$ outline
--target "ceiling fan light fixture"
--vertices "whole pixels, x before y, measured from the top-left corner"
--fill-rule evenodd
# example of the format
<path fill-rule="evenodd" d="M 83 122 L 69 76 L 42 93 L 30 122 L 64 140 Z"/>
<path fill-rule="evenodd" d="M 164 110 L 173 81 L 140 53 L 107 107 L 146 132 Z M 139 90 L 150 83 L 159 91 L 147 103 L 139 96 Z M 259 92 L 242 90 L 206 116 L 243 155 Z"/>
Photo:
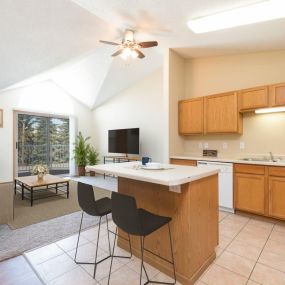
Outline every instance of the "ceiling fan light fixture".
<path fill-rule="evenodd" d="M 133 42 L 134 40 L 134 32 L 131 30 L 126 30 L 124 37 L 124 42 Z"/>
<path fill-rule="evenodd" d="M 123 49 L 123 51 L 120 56 L 121 56 L 122 59 L 127 60 L 129 57 L 133 57 L 133 52 L 135 52 L 131 49 L 127 47 Z"/>
<path fill-rule="evenodd" d="M 138 58 L 139 55 L 137 51 L 133 50 L 132 49 L 131 54 L 132 58 L 134 59 Z"/>

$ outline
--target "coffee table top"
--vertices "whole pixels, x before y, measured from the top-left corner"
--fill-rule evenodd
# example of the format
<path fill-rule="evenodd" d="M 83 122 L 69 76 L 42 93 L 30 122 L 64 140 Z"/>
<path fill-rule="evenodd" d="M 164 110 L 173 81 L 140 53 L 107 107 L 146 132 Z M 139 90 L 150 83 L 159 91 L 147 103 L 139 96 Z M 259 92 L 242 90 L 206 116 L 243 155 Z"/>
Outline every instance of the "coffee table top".
<path fill-rule="evenodd" d="M 38 175 L 30 176 L 17 177 L 14 179 L 30 187 L 33 187 L 44 186 L 59 183 L 64 183 L 69 182 L 70 179 L 69 178 L 65 178 L 48 174 L 46 174 L 43 178 L 42 180 L 38 180 Z"/>

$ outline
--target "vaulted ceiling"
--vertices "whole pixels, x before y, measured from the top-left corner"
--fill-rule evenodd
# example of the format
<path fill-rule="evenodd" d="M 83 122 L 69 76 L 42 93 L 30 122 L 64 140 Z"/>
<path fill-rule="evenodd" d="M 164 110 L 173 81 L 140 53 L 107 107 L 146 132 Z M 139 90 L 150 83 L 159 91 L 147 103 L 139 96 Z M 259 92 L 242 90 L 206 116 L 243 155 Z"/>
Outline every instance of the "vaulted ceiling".
<path fill-rule="evenodd" d="M 187 28 L 186 23 L 189 19 L 206 15 L 261 1 L 253 0 L 230 1 L 226 0 L 206 0 L 200 1 L 190 0 L 52 0 L 0 0 L 0 90 L 13 86 L 19 86 L 39 80 L 52 80 L 59 86 L 84 104 L 91 108 L 95 107 L 115 95 L 162 65 L 165 48 L 172 48 L 185 57 L 207 56 L 234 53 L 252 52 L 264 50 L 285 49 L 285 39 L 284 34 L 285 20 L 283 19 L 211 33 L 196 35 Z M 111 58 L 110 55 L 116 47 L 99 44 L 99 39 L 120 41 L 126 27 L 137 31 L 136 36 L 138 40 L 158 40 L 160 46 L 145 51 L 146 59 L 126 62 L 119 58 Z"/>

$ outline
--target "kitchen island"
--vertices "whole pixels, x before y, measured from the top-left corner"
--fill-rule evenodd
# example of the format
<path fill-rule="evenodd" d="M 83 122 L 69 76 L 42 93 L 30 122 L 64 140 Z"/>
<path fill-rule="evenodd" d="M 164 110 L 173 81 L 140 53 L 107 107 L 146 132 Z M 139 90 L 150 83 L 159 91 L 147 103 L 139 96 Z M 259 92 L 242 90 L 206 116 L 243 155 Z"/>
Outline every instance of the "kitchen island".
<path fill-rule="evenodd" d="M 103 165 L 88 166 L 86 170 L 90 170 L 103 174 L 111 174 L 118 177 L 118 192 L 135 197 L 138 206 L 156 214 L 164 216 L 168 216 L 172 218 L 171 226 L 177 280 L 184 285 L 192 285 L 212 262 L 215 258 L 215 248 L 218 244 L 218 170 L 188 166 L 170 165 L 164 165 L 164 169 L 158 170 L 154 170 L 142 169 L 139 162 L 124 163 Z M 155 232 L 146 238 L 144 246 L 164 258 L 170 259 L 169 237 L 167 231 L 167 226 Z M 172 276 L 172 270 L 170 265 L 164 261 L 146 252 L 145 255 L 145 261 L 170 276 Z M 132 237 L 132 243 L 133 251 L 136 256 L 140 257 L 140 245 L 139 238 Z M 128 250 L 128 244 L 122 239 L 118 239 L 118 246 Z M 125 233 L 120 232 L 121 235 Z"/>

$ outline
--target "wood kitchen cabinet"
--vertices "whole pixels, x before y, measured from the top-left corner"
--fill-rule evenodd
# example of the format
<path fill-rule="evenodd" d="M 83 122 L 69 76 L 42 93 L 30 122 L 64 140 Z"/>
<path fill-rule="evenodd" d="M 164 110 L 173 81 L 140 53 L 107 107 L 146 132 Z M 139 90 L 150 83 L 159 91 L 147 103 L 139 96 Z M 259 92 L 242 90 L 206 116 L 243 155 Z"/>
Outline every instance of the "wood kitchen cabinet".
<path fill-rule="evenodd" d="M 285 167 L 275 166 L 269 166 L 246 164 L 235 164 L 234 169 L 234 180 L 235 178 L 234 187 L 235 209 L 271 217 L 285 220 Z"/>
<path fill-rule="evenodd" d="M 179 133 L 183 135 L 198 134 L 203 134 L 204 130 L 204 102 L 203 98 L 196 98 L 192 99 L 179 101 Z"/>
<path fill-rule="evenodd" d="M 271 104 L 273 107 L 278 106 L 284 106 L 285 104 L 285 83 L 280 83 L 282 84 L 278 84 L 270 86 Z"/>
<path fill-rule="evenodd" d="M 171 164 L 182 165 L 193 166 L 197 166 L 197 161 L 195 160 L 181 159 L 177 159 L 171 158 L 170 161 Z"/>
<path fill-rule="evenodd" d="M 253 174 L 235 173 L 235 208 L 241 210 L 258 214 L 265 215 L 265 179 L 263 175 Z"/>
<path fill-rule="evenodd" d="M 238 111 L 238 101 L 237 92 L 233 92 L 231 93 L 226 93 L 214 95 L 209 96 L 205 97 L 205 105 L 204 103 L 205 109 L 204 115 L 205 125 L 205 133 L 242 133 L 242 120 L 241 115 Z"/>
<path fill-rule="evenodd" d="M 269 181 L 269 216 L 282 219 L 285 219 L 285 167 L 268 167 Z"/>
<path fill-rule="evenodd" d="M 280 219 L 285 219 L 285 177 L 269 177 L 269 214 L 271 217 L 282 218 Z"/>
<path fill-rule="evenodd" d="M 238 98 L 239 108 L 240 112 L 252 111 L 252 110 L 260 108 L 264 108 L 269 107 L 269 94 L 268 89 L 270 89 L 266 86 L 261 86 L 263 87 L 257 87 L 243 90 L 239 91 Z"/>

